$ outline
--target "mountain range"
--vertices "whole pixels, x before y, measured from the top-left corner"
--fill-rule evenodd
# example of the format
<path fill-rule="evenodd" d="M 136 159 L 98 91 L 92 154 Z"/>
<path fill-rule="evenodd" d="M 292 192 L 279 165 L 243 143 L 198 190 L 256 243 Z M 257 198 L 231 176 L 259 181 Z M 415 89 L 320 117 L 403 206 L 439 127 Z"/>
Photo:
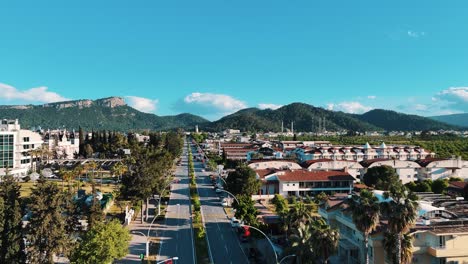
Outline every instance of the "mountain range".
<path fill-rule="evenodd" d="M 281 131 L 282 127 L 290 128 L 292 122 L 295 131 L 310 131 L 317 132 L 326 130 L 331 131 L 345 130 L 358 131 L 395 131 L 454 129 L 461 129 L 458 126 L 415 115 L 409 115 L 387 110 L 373 110 L 360 115 L 332 111 L 302 103 L 293 103 L 274 110 L 268 109 L 262 110 L 255 108 L 244 109 L 213 122 L 192 114 L 182 114 L 171 116 L 158 116 L 153 114 L 141 112 L 127 105 L 122 97 L 110 97 L 96 100 L 80 100 L 52 103 L 41 105 L 28 105 L 0 106 L 0 119 L 19 119 L 21 125 L 28 128 L 37 127 L 54 129 L 58 128 L 77 129 L 81 126 L 84 130 L 99 129 L 115 130 L 124 131 L 148 129 L 153 130 L 169 130 L 179 128 L 191 130 L 197 125 L 203 130 L 210 131 L 219 131 L 229 128 L 235 128 L 244 131 Z"/>
<path fill-rule="evenodd" d="M 464 127 L 468 127 L 468 113 L 459 113 L 461 114 L 457 114 L 445 115 L 429 117 L 432 119 L 443 122 L 449 124 Z"/>

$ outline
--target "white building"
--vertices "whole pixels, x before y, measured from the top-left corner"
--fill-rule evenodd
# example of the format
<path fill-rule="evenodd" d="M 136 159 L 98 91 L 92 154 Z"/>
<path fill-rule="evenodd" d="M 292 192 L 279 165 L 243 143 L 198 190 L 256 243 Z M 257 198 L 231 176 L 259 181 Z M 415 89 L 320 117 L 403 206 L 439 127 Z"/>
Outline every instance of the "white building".
<path fill-rule="evenodd" d="M 35 132 L 27 130 L 22 130 L 17 120 L 1 120 L 0 129 L 0 175 L 5 175 L 6 168 L 8 167 L 9 173 L 17 177 L 25 177 L 31 169 L 31 165 L 35 167 L 35 162 L 30 160 L 32 159 L 29 151 L 40 148 L 43 143 L 41 135 Z"/>
<path fill-rule="evenodd" d="M 48 147 L 54 154 L 54 158 L 63 159 L 74 159 L 75 154 L 79 153 L 79 147 L 80 143 L 78 134 L 73 131 L 72 132 L 65 130 L 55 130 L 53 131 L 47 131 L 44 135 L 44 145 Z"/>
<path fill-rule="evenodd" d="M 438 179 L 444 179 L 452 177 L 459 177 L 464 179 L 468 179 L 468 161 L 462 160 L 460 156 L 459 158 L 455 159 L 426 159 L 418 161 L 418 162 L 421 167 L 418 173 L 418 178 L 422 180 L 429 179 L 435 180 Z"/>
<path fill-rule="evenodd" d="M 286 160 L 268 160 L 264 161 L 258 161 L 250 163 L 248 166 L 254 170 L 275 169 L 281 170 L 280 169 L 298 170 L 302 169 L 302 167 L 294 161 Z"/>
<path fill-rule="evenodd" d="M 312 171 L 319 171 L 340 170 L 345 171 L 349 173 L 349 174 L 357 179 L 361 175 L 361 171 L 364 167 L 358 162 L 350 160 L 342 160 L 322 159 L 317 160 L 310 160 L 303 163 L 303 165 L 307 170 Z"/>
<path fill-rule="evenodd" d="M 402 160 L 380 159 L 374 159 L 370 160 L 367 160 L 360 163 L 363 167 L 361 170 L 361 180 L 369 168 L 383 166 L 389 166 L 395 169 L 397 174 L 399 175 L 399 178 L 403 184 L 409 183 L 417 180 L 418 172 L 421 168 L 421 167 L 417 162 L 409 160 Z"/>

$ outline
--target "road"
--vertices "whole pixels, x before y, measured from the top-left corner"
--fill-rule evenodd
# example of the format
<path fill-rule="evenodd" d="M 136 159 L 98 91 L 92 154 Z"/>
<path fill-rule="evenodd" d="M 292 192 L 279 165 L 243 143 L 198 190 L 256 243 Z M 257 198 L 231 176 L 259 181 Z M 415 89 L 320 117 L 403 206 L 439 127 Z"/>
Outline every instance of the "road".
<path fill-rule="evenodd" d="M 184 148 L 184 152 L 181 158 L 181 165 L 177 167 L 175 174 L 175 179 L 177 183 L 172 183 L 171 193 L 164 224 L 157 227 L 159 232 L 158 233 L 161 237 L 162 242 L 158 256 L 158 260 L 163 260 L 174 257 L 178 257 L 177 264 L 191 264 L 195 263 L 195 250 L 193 242 L 193 235 L 190 208 L 189 179 L 188 178 L 188 158 L 186 148 Z"/>
<path fill-rule="evenodd" d="M 231 226 L 218 197 L 212 186 L 209 176 L 210 173 L 202 172 L 202 162 L 194 161 L 195 172 L 197 176 L 197 182 L 202 208 L 203 217 L 204 217 L 209 244 L 214 264 L 240 264 L 249 263 L 247 256 L 244 253 L 242 249 L 241 244 L 235 231 Z M 192 152 L 196 154 L 196 148 L 192 148 Z"/>

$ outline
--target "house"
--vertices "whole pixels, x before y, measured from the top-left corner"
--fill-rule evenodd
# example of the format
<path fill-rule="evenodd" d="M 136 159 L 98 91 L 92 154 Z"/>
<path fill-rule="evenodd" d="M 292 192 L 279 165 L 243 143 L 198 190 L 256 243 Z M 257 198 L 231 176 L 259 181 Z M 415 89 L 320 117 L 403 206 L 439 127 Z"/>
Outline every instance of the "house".
<path fill-rule="evenodd" d="M 310 160 L 306 161 L 301 164 L 304 168 L 310 171 L 319 171 L 326 170 L 324 171 L 333 170 L 342 170 L 348 172 L 352 176 L 357 179 L 360 177 L 363 166 L 358 162 L 350 160 L 344 160 L 322 159 L 315 160 Z"/>
<path fill-rule="evenodd" d="M 407 160 L 394 160 L 383 158 L 378 159 L 374 159 L 366 160 L 359 163 L 362 165 L 360 179 L 362 179 L 369 168 L 383 166 L 389 166 L 395 169 L 397 174 L 399 175 L 399 178 L 403 184 L 417 180 L 418 171 L 422 167 L 418 163 L 413 161 Z"/>
<path fill-rule="evenodd" d="M 324 192 L 329 194 L 334 193 L 349 193 L 353 188 L 355 178 L 350 175 L 349 173 L 341 171 L 319 171 L 297 170 L 262 169 L 264 170 L 256 170 L 257 178 L 261 180 L 262 184 L 260 194 L 266 194 L 268 195 L 279 194 L 285 197 L 292 196 L 313 196 L 319 193 Z"/>
<path fill-rule="evenodd" d="M 457 181 L 455 182 L 450 182 L 448 187 L 447 189 L 447 193 L 452 196 L 456 196 L 463 197 L 464 195 L 464 189 L 468 184 L 468 182 L 461 182 Z"/>

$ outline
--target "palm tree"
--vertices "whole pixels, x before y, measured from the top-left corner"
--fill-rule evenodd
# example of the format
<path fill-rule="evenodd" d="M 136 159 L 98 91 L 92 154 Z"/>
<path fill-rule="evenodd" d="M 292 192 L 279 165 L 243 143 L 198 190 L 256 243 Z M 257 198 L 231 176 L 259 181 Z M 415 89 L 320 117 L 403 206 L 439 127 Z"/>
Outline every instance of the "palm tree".
<path fill-rule="evenodd" d="M 383 245 L 385 250 L 390 257 L 392 263 L 398 263 L 395 257 L 398 253 L 397 250 L 397 246 L 398 234 L 391 233 L 389 232 L 385 232 L 384 235 Z M 401 253 L 400 257 L 401 259 L 401 263 L 411 263 L 412 257 L 412 245 L 413 237 L 409 234 L 403 234 L 401 242 Z"/>
<path fill-rule="evenodd" d="M 307 223 L 312 217 L 310 209 L 309 209 L 305 203 L 301 202 L 296 202 L 290 210 L 288 216 L 288 220 L 287 218 L 288 223 L 291 228 L 298 227 L 300 223 Z"/>
<path fill-rule="evenodd" d="M 298 228 L 296 230 L 295 234 L 291 235 L 290 239 L 291 241 L 291 246 L 287 251 L 297 256 L 298 263 L 302 263 L 305 264 L 309 263 L 313 264 L 316 255 L 314 251 L 315 246 L 313 246 L 311 229 L 303 223 L 300 223 Z"/>
<path fill-rule="evenodd" d="M 417 197 L 412 193 L 407 190 L 405 186 L 400 183 L 390 187 L 390 191 L 384 193 L 384 198 L 391 198 L 391 200 L 385 203 L 382 203 L 383 208 L 382 208 L 388 221 L 388 231 L 394 238 L 396 240 L 395 245 L 396 252 L 387 252 L 391 257 L 394 263 L 405 263 L 401 260 L 407 260 L 406 256 L 402 257 L 403 253 L 408 254 L 411 250 L 412 243 L 406 244 L 404 240 L 405 235 L 416 222 L 418 208 Z M 403 246 L 409 247 L 411 248 L 403 248 Z M 409 256 L 410 260 L 411 256 Z"/>
<path fill-rule="evenodd" d="M 312 231 L 312 235 L 313 245 L 317 254 L 317 259 L 322 259 L 324 264 L 328 263 L 329 257 L 337 252 L 339 240 L 340 236 L 338 230 L 330 228 L 330 226 L 326 223 L 324 219 L 320 218 L 317 218 L 313 221 L 312 221 L 309 227 Z"/>
<path fill-rule="evenodd" d="M 128 170 L 127 166 L 119 162 L 120 163 L 115 164 L 112 168 L 112 173 L 118 175 L 118 180 L 120 180 L 121 176 L 127 172 Z"/>
<path fill-rule="evenodd" d="M 380 214 L 380 207 L 377 199 L 372 192 L 366 190 L 362 190 L 359 195 L 354 194 L 348 201 L 350 212 L 351 210 L 353 222 L 358 230 L 363 233 L 364 241 L 364 251 L 365 263 L 368 264 L 369 262 L 368 249 L 368 242 L 370 233 L 374 231 L 379 224 Z"/>

